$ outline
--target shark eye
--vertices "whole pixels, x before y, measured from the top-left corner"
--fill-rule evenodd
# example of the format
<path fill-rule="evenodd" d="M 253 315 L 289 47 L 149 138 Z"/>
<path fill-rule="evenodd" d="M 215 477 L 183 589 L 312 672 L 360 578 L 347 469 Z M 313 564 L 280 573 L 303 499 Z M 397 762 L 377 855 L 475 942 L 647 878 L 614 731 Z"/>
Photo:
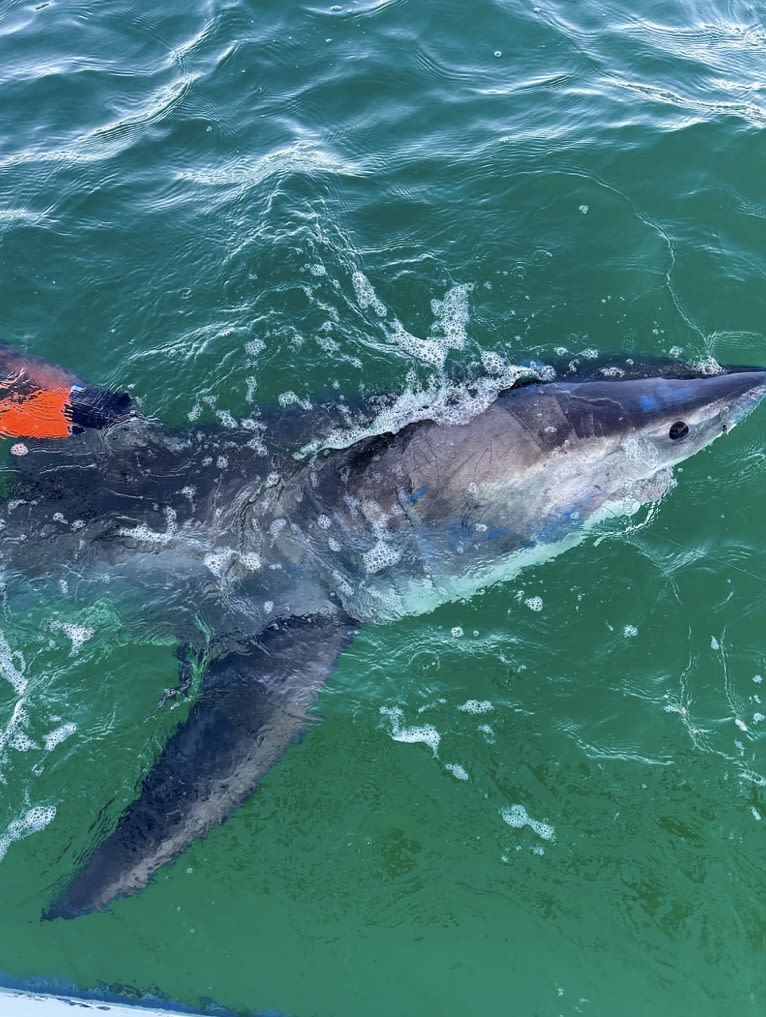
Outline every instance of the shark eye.
<path fill-rule="evenodd" d="M 683 421 L 679 420 L 672 424 L 669 431 L 669 438 L 674 441 L 682 438 L 688 435 L 689 431 L 688 425 Z"/>

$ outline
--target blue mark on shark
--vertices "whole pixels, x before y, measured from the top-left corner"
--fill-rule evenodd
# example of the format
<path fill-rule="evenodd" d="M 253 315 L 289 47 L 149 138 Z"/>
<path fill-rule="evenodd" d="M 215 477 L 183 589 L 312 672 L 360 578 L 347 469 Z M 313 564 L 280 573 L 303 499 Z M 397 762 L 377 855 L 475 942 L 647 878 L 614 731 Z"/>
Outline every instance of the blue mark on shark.
<path fill-rule="evenodd" d="M 414 504 L 428 494 L 429 488 L 426 486 L 422 486 L 404 498 L 404 501 L 409 504 Z"/>
<path fill-rule="evenodd" d="M 507 537 L 510 533 L 506 527 L 496 527 L 486 531 L 482 536 L 484 540 L 489 540 Z"/>
<path fill-rule="evenodd" d="M 647 394 L 641 394 L 639 402 L 642 411 L 649 413 L 657 409 L 657 399 Z"/>
<path fill-rule="evenodd" d="M 532 540 L 532 544 L 539 544 L 554 543 L 561 539 L 567 534 L 582 528 L 585 521 L 585 514 L 578 509 L 573 508 L 554 515 L 550 516 L 543 527 L 539 529 Z"/>

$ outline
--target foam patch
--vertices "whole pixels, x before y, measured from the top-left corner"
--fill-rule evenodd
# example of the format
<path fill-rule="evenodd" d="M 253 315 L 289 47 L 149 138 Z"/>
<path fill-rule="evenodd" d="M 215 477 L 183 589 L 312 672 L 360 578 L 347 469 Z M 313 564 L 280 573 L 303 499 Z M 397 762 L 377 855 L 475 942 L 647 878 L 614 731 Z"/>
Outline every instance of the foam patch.
<path fill-rule="evenodd" d="M 43 829 L 56 817 L 56 806 L 50 805 L 48 806 L 34 806 L 30 808 L 21 816 L 11 821 L 4 833 L 0 834 L 0 860 L 1 862 L 11 844 Z"/>

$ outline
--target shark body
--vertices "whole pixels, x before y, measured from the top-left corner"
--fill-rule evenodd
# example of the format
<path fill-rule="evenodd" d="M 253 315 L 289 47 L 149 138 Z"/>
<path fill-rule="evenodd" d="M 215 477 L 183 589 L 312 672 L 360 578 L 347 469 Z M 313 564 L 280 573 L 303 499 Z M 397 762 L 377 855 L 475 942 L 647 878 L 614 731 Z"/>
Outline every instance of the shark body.
<path fill-rule="evenodd" d="M 116 418 L 90 412 L 79 434 L 34 441 L 15 462 L 12 496 L 0 510 L 0 561 L 7 583 L 43 591 L 46 583 L 64 581 L 71 595 L 91 596 L 99 583 L 123 590 L 134 614 L 149 613 L 183 649 L 182 656 L 205 669 L 200 695 L 144 779 L 138 796 L 47 909 L 44 918 L 71 917 L 108 906 L 115 897 L 139 891 L 157 870 L 240 805 L 294 739 L 311 725 L 309 709 L 358 627 L 420 613 L 518 572 L 526 563 L 551 557 L 577 542 L 606 514 L 630 511 L 668 489 L 671 468 L 729 430 L 766 395 L 766 371 L 739 369 L 703 376 L 656 364 L 632 377 L 536 381 L 507 389 L 478 414 L 451 425 L 426 419 L 303 459 L 276 453 L 251 431 L 202 430 L 167 434 L 121 405 Z"/>

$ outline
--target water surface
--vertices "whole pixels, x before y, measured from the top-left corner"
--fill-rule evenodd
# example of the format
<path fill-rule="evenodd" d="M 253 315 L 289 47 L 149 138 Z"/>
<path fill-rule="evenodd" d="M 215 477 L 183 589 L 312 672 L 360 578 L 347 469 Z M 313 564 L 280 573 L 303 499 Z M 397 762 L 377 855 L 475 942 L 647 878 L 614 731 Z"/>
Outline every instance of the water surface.
<path fill-rule="evenodd" d="M 390 2 L 300 4 L 172 0 L 157 4 L 8 1 L 0 13 L 0 317 L 3 339 L 69 367 L 96 384 L 130 385 L 147 412 L 173 426 L 243 421 L 260 406 L 442 388 L 446 380 L 501 372 L 508 364 L 609 353 L 764 363 L 766 195 L 766 23 L 756 3 L 660 3 Z M 0 968 L 15 978 L 162 995 L 200 1007 L 210 998 L 237 1011 L 274 1009 L 298 1017 L 385 1017 L 394 1014 L 760 1015 L 764 1002 L 765 495 L 764 410 L 677 472 L 678 487 L 647 520 L 430 615 L 360 632 L 319 701 L 324 722 L 289 752 L 246 806 L 166 869 L 142 895 L 71 923 L 39 923 L 54 886 L 77 866 L 105 802 L 114 818 L 177 720 L 172 710 L 151 714 L 177 666 L 167 642 L 127 631 L 107 597 L 76 608 L 65 597 L 29 605 L 5 600 L 0 625 Z"/>

